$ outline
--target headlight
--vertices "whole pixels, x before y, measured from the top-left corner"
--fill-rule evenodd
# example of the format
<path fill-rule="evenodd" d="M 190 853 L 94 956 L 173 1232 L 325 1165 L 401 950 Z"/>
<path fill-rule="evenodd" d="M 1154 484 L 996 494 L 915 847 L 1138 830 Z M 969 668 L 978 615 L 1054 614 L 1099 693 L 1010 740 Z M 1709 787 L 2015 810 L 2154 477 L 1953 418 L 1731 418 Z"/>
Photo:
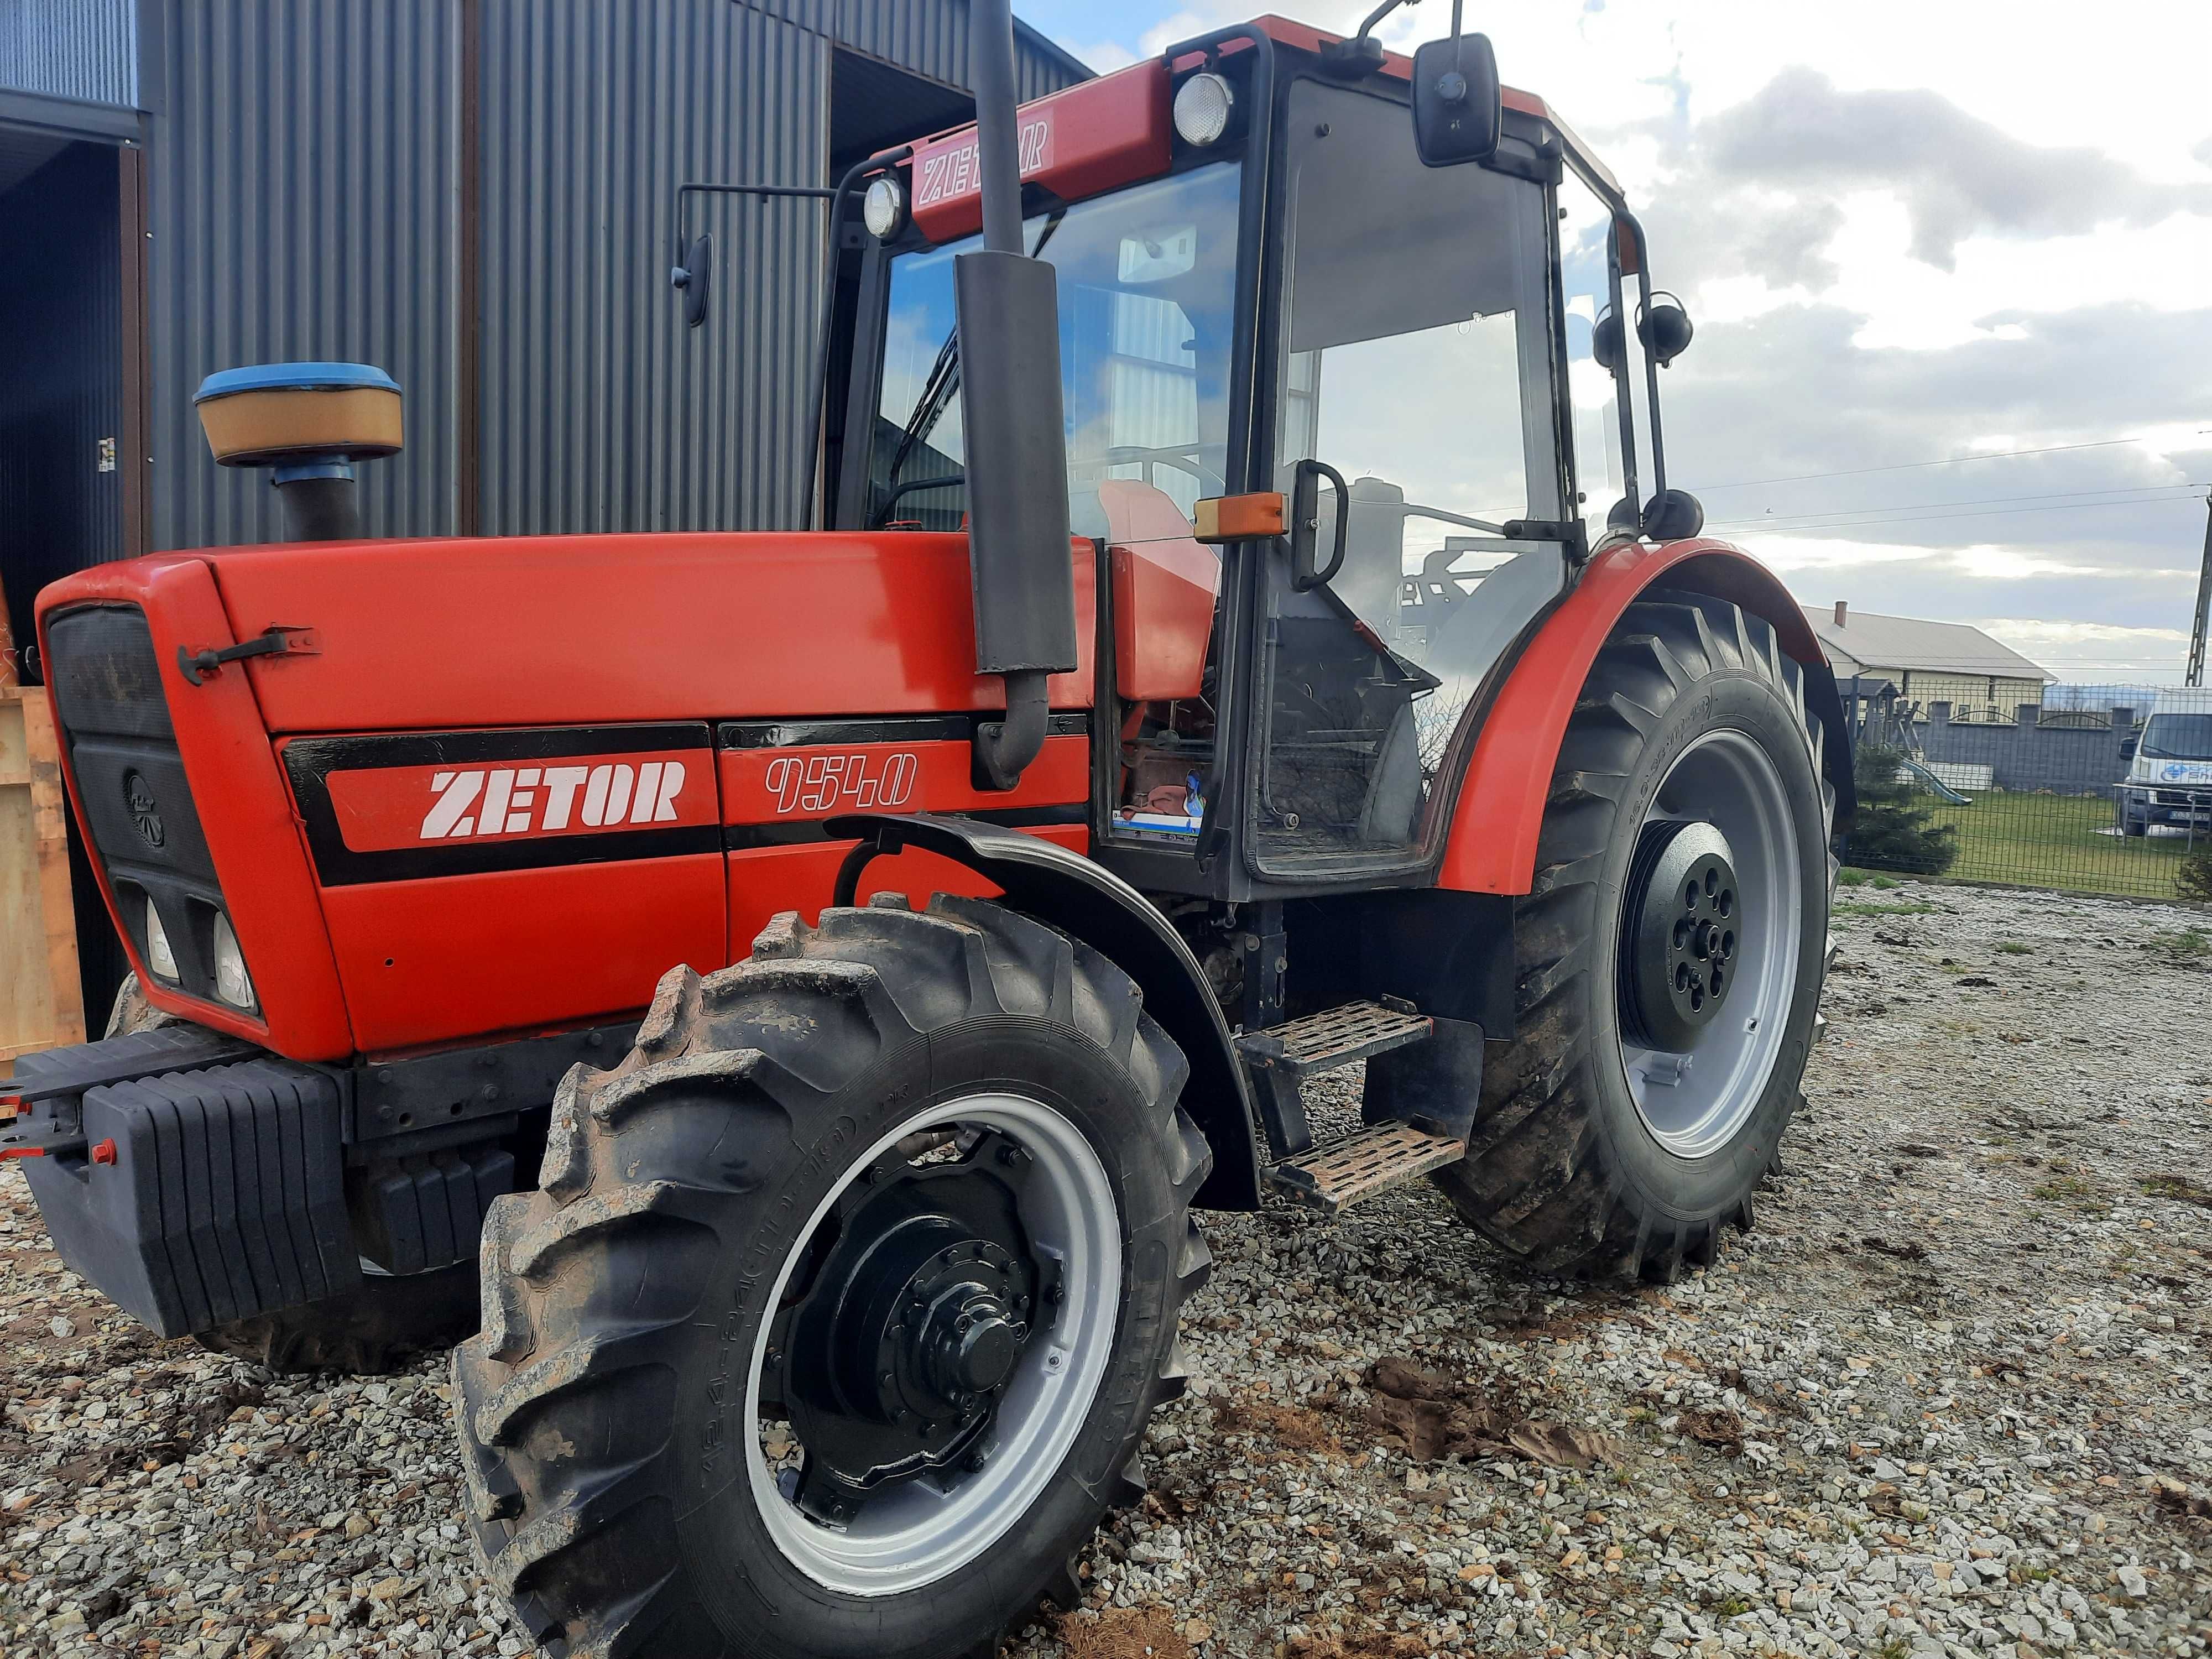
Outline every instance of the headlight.
<path fill-rule="evenodd" d="M 155 903 L 149 897 L 145 905 L 145 935 L 148 965 L 155 975 L 165 980 L 175 981 L 180 977 L 173 951 Z"/>
<path fill-rule="evenodd" d="M 888 240 L 901 229 L 905 217 L 905 192 L 895 176 L 885 174 L 872 179 L 864 193 L 863 216 L 867 230 L 879 240 Z"/>
<path fill-rule="evenodd" d="M 1178 88 L 1173 101 L 1173 121 L 1177 134 L 1187 143 L 1195 146 L 1208 146 L 1218 141 L 1226 131 L 1234 109 L 1234 92 L 1225 77 L 1212 72 L 1202 72 L 1192 76 Z"/>
<path fill-rule="evenodd" d="M 227 916 L 218 912 L 213 926 L 213 949 L 216 993 L 222 1000 L 241 1009 L 251 1009 L 254 1003 L 254 991 L 238 940 Z"/>

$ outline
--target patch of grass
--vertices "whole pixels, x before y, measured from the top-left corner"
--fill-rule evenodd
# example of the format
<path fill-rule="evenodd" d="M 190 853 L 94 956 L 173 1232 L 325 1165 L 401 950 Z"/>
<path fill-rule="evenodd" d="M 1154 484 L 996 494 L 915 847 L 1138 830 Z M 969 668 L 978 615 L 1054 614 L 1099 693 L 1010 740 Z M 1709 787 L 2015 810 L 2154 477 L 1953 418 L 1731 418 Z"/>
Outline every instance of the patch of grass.
<path fill-rule="evenodd" d="M 1911 1646 L 1904 1638 L 1893 1637 L 1885 1641 L 1876 1656 L 1876 1659 L 1910 1659 Z"/>
<path fill-rule="evenodd" d="M 1716 1617 L 1724 1620 L 1740 1617 L 1750 1612 L 1751 1605 L 1747 1599 L 1738 1595 L 1731 1595 L 1716 1605 L 1714 1610 Z"/>
<path fill-rule="evenodd" d="M 2201 929 L 2191 927 L 2172 933 L 2155 933 L 2151 935 L 2148 948 L 2176 961 L 2188 963 L 2200 962 L 2212 953 L 2212 936 Z"/>
<path fill-rule="evenodd" d="M 1879 872 L 1858 868 L 1845 867 L 1838 871 L 1838 885 L 1854 888 L 1866 886 L 1885 890 L 1896 888 L 1900 884 L 1896 878 Z"/>
<path fill-rule="evenodd" d="M 2098 1190 L 2088 1182 L 2075 1175 L 2060 1175 L 2037 1186 L 2033 1190 L 2033 1196 L 2045 1201 L 2076 1201 L 2096 1199 Z"/>
<path fill-rule="evenodd" d="M 2125 837 L 2099 833 L 2115 827 L 2115 808 L 2104 795 L 2049 795 L 2024 792 L 1988 791 L 1962 806 L 1936 804 L 1933 823 L 1955 824 L 1959 830 L 1957 859 L 1946 874 L 1952 878 L 2126 896 L 2168 898 L 2176 895 L 2175 881 L 2185 859 L 2186 839 L 2179 836 Z"/>
<path fill-rule="evenodd" d="M 1896 902 L 1839 902 L 1832 908 L 1835 915 L 1864 916 L 1891 916 L 1934 914 L 1939 907 L 1923 901 L 1906 900 Z"/>
<path fill-rule="evenodd" d="M 2020 956 L 2034 953 L 2034 946 L 2015 941 L 2002 941 L 1996 947 L 1999 952 L 2008 955 Z"/>
<path fill-rule="evenodd" d="M 2146 1196 L 2185 1202 L 2212 1209 L 2212 1190 L 2178 1176 L 2161 1174 L 2145 1178 L 2140 1183 L 2140 1188 Z"/>

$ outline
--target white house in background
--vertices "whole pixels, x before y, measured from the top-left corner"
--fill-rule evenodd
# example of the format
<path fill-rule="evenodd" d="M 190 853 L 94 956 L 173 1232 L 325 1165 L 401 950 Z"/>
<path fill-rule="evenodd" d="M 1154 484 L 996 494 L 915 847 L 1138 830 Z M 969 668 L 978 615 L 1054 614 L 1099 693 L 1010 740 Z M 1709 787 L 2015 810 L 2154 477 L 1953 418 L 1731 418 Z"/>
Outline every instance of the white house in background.
<path fill-rule="evenodd" d="M 2011 723 L 2022 703 L 2041 704 L 2045 687 L 2058 677 L 1971 625 L 1854 611 L 1840 600 L 1831 608 L 1802 608 L 1840 683 L 1856 674 L 1867 680 L 1886 680 L 1895 685 L 1899 699 L 1925 709 L 1936 701 L 1951 703 L 1953 720 Z"/>

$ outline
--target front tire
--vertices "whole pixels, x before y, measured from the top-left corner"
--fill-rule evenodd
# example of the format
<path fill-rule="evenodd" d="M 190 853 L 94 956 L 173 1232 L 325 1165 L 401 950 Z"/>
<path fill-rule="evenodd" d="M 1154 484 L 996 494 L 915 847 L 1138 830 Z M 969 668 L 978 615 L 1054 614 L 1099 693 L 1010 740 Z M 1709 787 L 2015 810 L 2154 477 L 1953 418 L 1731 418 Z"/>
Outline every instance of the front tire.
<path fill-rule="evenodd" d="M 703 979 L 681 968 L 664 978 L 632 1055 L 611 1073 L 573 1072 L 557 1097 L 539 1192 L 495 1205 L 484 1231 L 483 1333 L 455 1353 L 455 1403 L 478 1535 L 494 1580 L 550 1653 L 945 1659 L 983 1651 L 1044 1595 L 1072 1600 L 1071 1560 L 1109 1506 L 1141 1491 L 1137 1451 L 1151 1410 L 1181 1390 L 1176 1315 L 1209 1265 L 1188 1206 L 1211 1163 L 1204 1139 L 1176 1102 L 1188 1066 L 1112 963 L 1044 925 L 987 902 L 939 896 L 924 915 L 890 907 L 824 911 L 818 930 L 780 916 L 744 963 Z"/>
<path fill-rule="evenodd" d="M 1753 1190 L 1778 1162 L 1780 1139 L 1797 1106 L 1826 967 L 1834 793 L 1822 775 L 1823 726 L 1807 709 L 1801 672 L 1764 621 L 1705 596 L 1655 592 L 1627 608 L 1594 665 L 1563 741 L 1540 836 L 1534 885 L 1514 912 L 1518 1037 L 1488 1065 L 1467 1158 L 1432 1176 L 1464 1218 L 1538 1271 L 1589 1277 L 1674 1278 L 1684 1261 L 1710 1263 L 1723 1224 L 1752 1225 Z M 1687 872 L 1706 890 L 1691 899 L 1657 886 Z"/>

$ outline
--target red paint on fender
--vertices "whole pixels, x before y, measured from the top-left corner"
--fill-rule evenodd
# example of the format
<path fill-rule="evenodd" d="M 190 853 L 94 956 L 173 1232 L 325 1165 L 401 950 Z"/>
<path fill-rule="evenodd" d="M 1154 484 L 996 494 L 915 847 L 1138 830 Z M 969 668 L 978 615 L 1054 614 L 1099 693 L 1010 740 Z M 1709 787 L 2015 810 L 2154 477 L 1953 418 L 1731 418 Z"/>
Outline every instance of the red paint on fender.
<path fill-rule="evenodd" d="M 1820 664 L 1826 661 L 1796 601 L 1778 580 L 1742 550 L 1716 539 L 1614 548 L 1595 557 L 1576 587 L 1524 650 L 1486 717 L 1457 800 L 1437 884 L 1447 889 L 1510 895 L 1526 894 L 1533 884 L 1537 841 L 1555 763 L 1567 724 L 1597 653 L 1626 607 L 1663 574 L 1674 585 L 1728 599 L 1773 624 L 1785 651 L 1800 663 Z"/>

